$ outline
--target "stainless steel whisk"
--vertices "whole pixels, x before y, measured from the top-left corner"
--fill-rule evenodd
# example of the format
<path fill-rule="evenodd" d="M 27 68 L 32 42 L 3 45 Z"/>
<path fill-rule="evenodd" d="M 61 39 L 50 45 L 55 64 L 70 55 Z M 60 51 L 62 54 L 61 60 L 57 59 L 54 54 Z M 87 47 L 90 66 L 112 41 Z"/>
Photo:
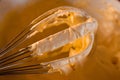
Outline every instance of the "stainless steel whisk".
<path fill-rule="evenodd" d="M 45 73 L 49 73 L 59 70 L 62 65 L 69 64 L 73 58 L 77 58 L 78 56 L 83 56 L 88 55 L 88 54 L 91 50 L 94 40 L 94 34 L 97 28 L 97 24 L 96 20 L 91 17 L 82 10 L 76 8 L 64 6 L 63 7 L 59 7 L 48 11 L 34 20 L 32 22 L 26 29 L 19 34 L 11 41 L 4 47 L 1 49 L 0 54 L 0 75 L 20 74 L 35 74 L 39 73 L 41 74 Z M 86 49 L 79 55 L 80 54 L 70 57 L 68 57 L 51 61 L 45 62 L 38 61 L 34 60 L 34 57 L 37 56 L 43 56 L 45 52 L 52 51 L 69 43 L 75 40 L 84 36 L 86 35 L 89 35 L 90 42 Z M 53 35 L 48 34 L 47 37 L 24 48 L 23 48 L 16 52 L 10 55 L 4 57 L 4 55 L 7 55 L 9 51 L 13 49 L 36 34 L 44 32 L 45 29 L 49 26 L 62 24 L 65 23 L 69 25 L 70 27 L 52 34 Z M 73 60 L 72 62 L 74 62 Z M 79 20 L 76 20 L 77 19 Z"/>

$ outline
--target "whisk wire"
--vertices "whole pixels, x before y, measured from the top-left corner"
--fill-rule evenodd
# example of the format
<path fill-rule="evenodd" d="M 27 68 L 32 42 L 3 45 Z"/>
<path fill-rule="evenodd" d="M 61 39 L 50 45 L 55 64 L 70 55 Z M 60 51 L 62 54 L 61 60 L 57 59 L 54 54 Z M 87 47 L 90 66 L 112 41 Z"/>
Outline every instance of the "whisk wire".
<path fill-rule="evenodd" d="M 26 49 L 27 51 L 27 48 L 26 48 L 19 50 L 19 51 L 12 54 L 1 59 L 0 60 L 0 64 L 4 62 L 13 58 L 15 58 L 15 56 L 16 56 L 23 53 Z"/>
<path fill-rule="evenodd" d="M 40 64 L 34 64 L 36 65 L 32 65 L 20 67 L 8 69 L 1 72 L 0 71 L 0 75 L 11 74 L 25 74 L 30 73 L 28 74 L 33 73 L 35 74 L 40 73 L 45 73 L 46 72 L 47 73 L 49 69 L 50 68 L 46 65 L 42 66 L 44 65 L 41 66 Z"/>
<path fill-rule="evenodd" d="M 27 28 L 24 30 L 19 34 L 11 41 L 6 45 L 0 53 L 0 57 L 1 57 L 11 50 L 13 49 L 18 45 L 25 41 L 27 38 L 26 38 L 28 34 L 29 34 L 33 31 L 27 29 Z"/>
<path fill-rule="evenodd" d="M 58 68 L 59 64 L 60 63 L 53 63 L 58 60 L 53 59 L 56 61 L 48 61 L 46 60 L 46 63 L 44 60 L 47 59 L 49 58 L 47 54 L 47 58 L 46 58 L 46 54 L 45 56 L 40 56 L 45 59 L 43 60 L 42 61 L 41 59 L 37 61 L 34 57 L 33 59 L 34 56 L 39 56 L 38 54 L 42 53 L 46 53 L 48 50 L 48 52 L 56 49 L 67 44 L 72 41 L 76 39 L 77 39 L 75 33 L 71 35 L 69 29 L 64 30 L 64 33 L 60 32 L 56 30 L 56 32 L 54 34 L 59 33 L 59 34 L 51 36 L 49 36 L 53 34 L 46 36 L 45 34 L 45 38 L 40 41 L 39 41 L 34 44 L 34 43 L 25 48 L 21 49 L 14 53 L 10 54 L 8 52 L 12 50 L 22 43 L 36 34 L 36 33 L 41 32 L 46 34 L 50 34 L 42 31 L 46 29 L 47 26 L 54 26 L 55 23 L 55 26 L 59 24 L 59 20 L 61 25 L 63 23 L 67 23 L 67 20 L 65 19 L 63 20 L 61 18 L 56 21 L 53 20 L 56 20 L 56 17 L 63 16 L 65 14 L 69 15 L 68 14 L 68 12 L 72 12 L 76 13 L 75 17 L 79 15 L 83 11 L 80 11 L 74 8 L 68 7 L 60 7 L 51 10 L 45 13 L 34 20 L 33 21 L 30 25 L 13 39 L 4 47 L 1 49 L 0 54 L 0 75 L 8 75 L 25 74 L 42 74 L 49 73 L 49 69 L 50 70 L 56 67 Z M 77 24 L 77 22 L 74 28 L 77 29 L 81 29 L 83 30 L 81 27 L 79 23 Z M 72 40 L 70 40 L 71 36 L 73 36 Z M 64 65 L 64 62 L 63 64 L 60 62 L 61 65 Z M 92 20 L 90 24 L 94 22 Z M 63 40 L 66 39 L 65 42 L 65 44 Z M 57 42 L 57 40 L 59 44 L 53 42 Z M 36 55 L 31 55 L 31 53 L 34 54 Z M 80 33 L 80 30 L 79 30 L 78 34 Z M 65 11 L 63 12 L 61 11 L 63 10 Z M 75 25 L 71 25 L 69 26 L 73 26 Z M 64 10 L 68 10 L 69 11 L 66 11 Z M 83 15 L 82 13 L 80 16 Z M 85 25 L 87 23 L 86 21 Z M 84 27 L 84 25 L 81 26 Z M 53 56 L 54 58 L 56 57 L 54 56 Z M 85 16 L 88 14 L 84 15 Z M 76 32 L 78 31 L 73 31 Z M 61 37 L 56 37 L 59 36 Z M 50 43 L 52 44 L 47 44 Z M 51 47 L 46 47 L 49 46 Z M 51 66 L 52 63 L 52 68 Z M 44 26 L 43 24 L 44 22 Z M 79 26 L 77 25 L 79 24 Z M 42 29 L 41 27 L 42 25 Z M 70 37 L 69 35 L 70 33 Z M 45 47 L 45 51 L 44 49 Z M 68 59 L 67 57 L 66 59 Z M 43 61 L 45 62 L 41 62 Z M 73 15 L 72 16 L 73 18 Z M 50 28 L 49 29 L 50 31 Z M 41 30 L 38 30 L 39 29 Z M 78 37 L 79 39 L 79 36 Z M 64 21 L 65 20 L 65 22 Z"/>
<path fill-rule="evenodd" d="M 23 57 L 19 59 L 11 61 L 11 62 L 6 63 L 0 66 L 3 66 L 1 67 L 9 65 L 12 63 L 12 64 L 19 61 L 32 56 L 29 55 L 24 57 Z M 22 54 L 18 55 L 14 58 L 17 58 L 19 56 L 24 55 Z M 25 53 L 24 51 L 24 54 L 29 52 L 30 51 L 26 51 Z"/>

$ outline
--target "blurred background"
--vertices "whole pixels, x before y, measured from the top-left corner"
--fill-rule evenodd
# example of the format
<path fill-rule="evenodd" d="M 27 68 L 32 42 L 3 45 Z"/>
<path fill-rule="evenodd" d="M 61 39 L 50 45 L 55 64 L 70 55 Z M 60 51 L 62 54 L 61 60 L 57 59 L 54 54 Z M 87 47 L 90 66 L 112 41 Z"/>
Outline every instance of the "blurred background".
<path fill-rule="evenodd" d="M 119 4 L 118 0 L 0 0 L 0 49 L 25 28 L 26 26 L 30 24 L 30 22 L 43 13 L 53 8 L 61 6 L 71 6 L 83 9 L 84 10 L 90 14 L 92 16 L 98 20 L 99 26 L 96 36 L 96 41 L 95 45 L 96 48 L 93 55 L 88 57 L 82 67 L 80 66 L 77 71 L 73 72 L 68 75 L 60 75 L 59 73 L 47 74 L 40 74 L 34 75 L 36 74 L 30 75 L 14 75 L 4 76 L 0 76 L 0 80 L 120 80 L 120 66 L 119 62 L 120 56 L 120 11 L 120 2 Z M 19 47 L 23 47 L 34 41 L 35 38 L 34 38 Z M 37 36 L 36 39 L 37 41 Z"/>

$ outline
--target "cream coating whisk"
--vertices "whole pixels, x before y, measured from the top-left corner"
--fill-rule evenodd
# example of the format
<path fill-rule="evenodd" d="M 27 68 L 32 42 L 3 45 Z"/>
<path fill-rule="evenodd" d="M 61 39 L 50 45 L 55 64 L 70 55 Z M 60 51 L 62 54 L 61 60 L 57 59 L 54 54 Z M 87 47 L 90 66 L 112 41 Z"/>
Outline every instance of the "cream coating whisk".
<path fill-rule="evenodd" d="M 87 13 L 80 9 L 75 8 L 71 7 L 63 6 L 48 11 L 43 14 L 31 22 L 29 26 L 23 31 L 19 34 L 4 47 L 1 49 L 0 54 L 0 75 L 20 74 L 35 74 L 39 73 L 41 74 L 45 73 L 49 73 L 57 71 L 61 71 L 65 72 L 65 69 L 63 69 L 64 65 L 71 64 L 71 62 L 73 63 L 79 61 L 80 57 L 83 57 L 89 54 L 92 48 L 94 41 L 94 35 L 97 29 L 97 21 L 93 18 L 87 14 Z M 44 38 L 26 47 L 21 49 L 14 53 L 10 55 L 3 57 L 5 55 L 11 50 L 18 46 L 19 45 L 23 42 L 31 38 L 35 35 L 38 33 L 40 33 L 40 35 Z"/>

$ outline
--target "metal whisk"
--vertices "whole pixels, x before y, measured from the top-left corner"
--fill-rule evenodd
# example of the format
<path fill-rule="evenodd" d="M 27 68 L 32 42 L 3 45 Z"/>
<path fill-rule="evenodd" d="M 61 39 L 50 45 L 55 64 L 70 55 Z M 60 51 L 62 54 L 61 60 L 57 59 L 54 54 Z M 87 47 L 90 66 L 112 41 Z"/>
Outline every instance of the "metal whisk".
<path fill-rule="evenodd" d="M 76 8 L 63 6 L 64 7 L 59 7 L 48 11 L 34 20 L 32 22 L 26 29 L 19 34 L 11 41 L 4 47 L 1 49 L 0 54 L 0 75 L 20 74 L 35 74 L 39 73 L 41 74 L 46 73 L 50 73 L 56 71 L 58 71 L 58 69 L 61 69 L 62 65 L 69 64 L 71 63 L 69 62 L 73 62 L 76 61 L 72 59 L 77 58 L 79 58 L 79 56 L 86 56 L 91 50 L 94 40 L 94 34 L 97 28 L 97 24 L 96 20 L 91 17 L 82 10 Z M 35 58 L 43 57 L 44 58 L 46 52 L 50 52 L 55 50 L 65 45 L 85 36 L 88 35 L 89 40 L 89 44 L 88 45 L 82 52 L 78 52 L 78 53 L 82 53 L 74 56 L 57 59 L 49 61 L 36 60 Z M 64 30 L 57 30 L 57 27 L 56 30 L 58 32 L 52 32 L 49 34 L 44 38 L 24 48 L 23 48 L 12 54 L 4 57 L 4 55 L 7 55 L 9 51 L 15 48 L 19 45 L 25 41 L 29 39 L 38 33 L 44 33 L 45 29 L 47 31 L 48 27 L 49 29 L 53 26 L 56 25 L 55 27 L 61 24 L 65 24 L 64 23 L 68 25 L 69 27 L 64 28 Z M 45 56 L 49 58 L 49 55 L 47 55 Z M 55 55 L 57 55 L 56 53 Z"/>

